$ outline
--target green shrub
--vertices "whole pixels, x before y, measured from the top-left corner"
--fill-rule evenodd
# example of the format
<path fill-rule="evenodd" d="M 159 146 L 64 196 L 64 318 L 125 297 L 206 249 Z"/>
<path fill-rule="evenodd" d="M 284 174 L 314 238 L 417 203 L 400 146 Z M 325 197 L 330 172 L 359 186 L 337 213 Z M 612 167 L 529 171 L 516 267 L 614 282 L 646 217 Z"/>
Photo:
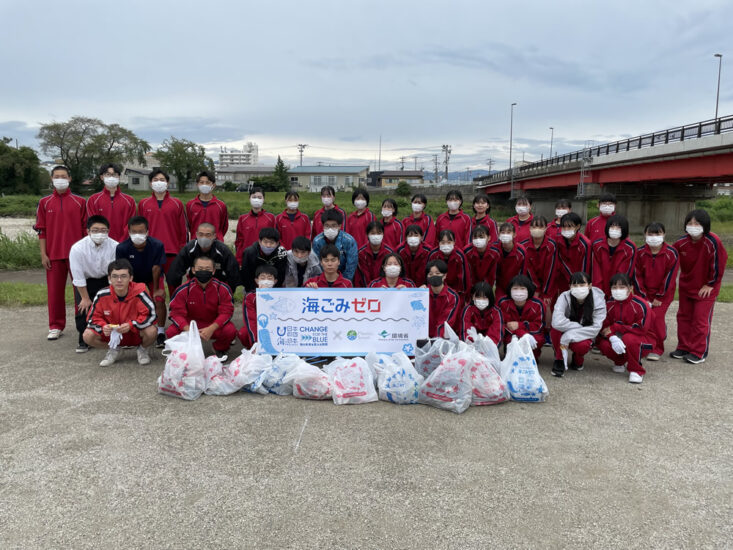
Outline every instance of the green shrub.
<path fill-rule="evenodd" d="M 13 239 L 0 232 L 0 269 L 11 270 L 38 268 L 42 267 L 40 256 L 39 242 L 37 237 L 28 233 L 21 233 Z"/>

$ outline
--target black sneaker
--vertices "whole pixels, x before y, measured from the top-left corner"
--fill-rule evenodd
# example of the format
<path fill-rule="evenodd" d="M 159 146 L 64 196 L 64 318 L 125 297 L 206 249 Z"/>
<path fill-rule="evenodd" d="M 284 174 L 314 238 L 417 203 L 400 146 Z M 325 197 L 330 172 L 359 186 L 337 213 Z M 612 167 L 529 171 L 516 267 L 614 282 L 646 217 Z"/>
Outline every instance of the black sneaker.
<path fill-rule="evenodd" d="M 705 358 L 697 356 L 691 353 L 689 353 L 684 356 L 684 360 L 689 363 L 696 364 L 697 364 L 705 362 Z"/>
<path fill-rule="evenodd" d="M 551 372 L 552 376 L 561 377 L 565 374 L 565 368 L 564 361 L 555 359 Z"/>
<path fill-rule="evenodd" d="M 678 349 L 677 349 L 669 354 L 670 358 L 679 359 L 684 359 L 688 354 L 688 352 Z"/>
<path fill-rule="evenodd" d="M 90 348 L 89 347 L 86 343 L 82 341 L 83 342 L 79 342 L 76 348 L 76 353 L 84 353 L 88 352 Z"/>
<path fill-rule="evenodd" d="M 158 333 L 156 340 L 156 342 L 155 347 L 159 349 L 164 347 L 166 338 L 165 333 Z"/>
<path fill-rule="evenodd" d="M 214 350 L 216 357 L 220 359 L 224 359 L 225 360 L 228 356 L 228 350 L 222 351 Z"/>
<path fill-rule="evenodd" d="M 571 363 L 569 366 L 570 369 L 578 371 L 582 371 L 584 368 L 584 364 L 578 365 L 573 362 L 571 362 Z"/>

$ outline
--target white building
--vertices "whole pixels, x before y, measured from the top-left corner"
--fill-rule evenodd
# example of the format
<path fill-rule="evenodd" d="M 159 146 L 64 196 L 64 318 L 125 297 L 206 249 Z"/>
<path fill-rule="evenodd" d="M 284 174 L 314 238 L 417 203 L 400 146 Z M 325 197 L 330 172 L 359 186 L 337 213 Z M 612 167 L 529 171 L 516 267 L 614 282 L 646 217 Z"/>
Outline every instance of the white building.
<path fill-rule="evenodd" d="M 306 189 L 312 192 L 318 192 L 323 187 L 327 185 L 333 187 L 336 191 L 341 191 L 355 187 L 365 187 L 369 168 L 368 166 L 297 166 L 288 170 L 292 188 Z"/>
<path fill-rule="evenodd" d="M 258 145 L 253 142 L 247 142 L 241 150 L 226 148 L 222 148 L 219 154 L 219 167 L 249 165 L 255 165 L 258 161 Z"/>

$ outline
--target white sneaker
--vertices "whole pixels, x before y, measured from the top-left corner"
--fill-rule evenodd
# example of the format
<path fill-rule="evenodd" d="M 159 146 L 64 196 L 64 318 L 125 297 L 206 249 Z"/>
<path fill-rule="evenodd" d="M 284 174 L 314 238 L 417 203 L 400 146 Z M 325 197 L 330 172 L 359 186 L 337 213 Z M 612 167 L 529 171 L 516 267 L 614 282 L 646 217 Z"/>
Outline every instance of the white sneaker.
<path fill-rule="evenodd" d="M 47 338 L 50 341 L 59 339 L 62 335 L 62 330 L 58 329 L 50 329 Z"/>
<path fill-rule="evenodd" d="M 630 372 L 629 375 L 629 382 L 637 384 L 642 383 L 644 377 L 636 372 Z"/>
<path fill-rule="evenodd" d="M 99 366 L 104 367 L 110 366 L 115 363 L 120 353 L 118 349 L 109 349 L 106 355 L 102 361 L 100 361 Z"/>
<path fill-rule="evenodd" d="M 626 372 L 626 364 L 622 365 L 616 365 L 614 364 L 612 368 L 613 372 L 618 373 L 622 373 Z"/>
<path fill-rule="evenodd" d="M 142 346 L 137 346 L 137 360 L 140 365 L 145 365 L 150 364 L 151 360 L 148 353 L 148 350 Z"/>
<path fill-rule="evenodd" d="M 651 353 L 649 353 L 646 357 L 647 360 L 654 361 L 659 361 L 661 357 L 659 354 Z"/>

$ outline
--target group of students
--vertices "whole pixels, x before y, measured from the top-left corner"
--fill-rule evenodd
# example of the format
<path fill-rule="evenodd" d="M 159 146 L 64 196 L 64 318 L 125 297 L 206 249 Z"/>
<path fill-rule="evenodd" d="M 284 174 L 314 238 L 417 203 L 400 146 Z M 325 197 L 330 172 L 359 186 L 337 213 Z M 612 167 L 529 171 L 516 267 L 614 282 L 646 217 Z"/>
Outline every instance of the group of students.
<path fill-rule="evenodd" d="M 640 382 L 644 373 L 641 359 L 658 360 L 663 353 L 666 334 L 664 315 L 673 299 L 679 270 L 678 348 L 670 355 L 697 364 L 707 357 L 713 307 L 728 257 L 717 236 L 710 232 L 710 218 L 704 210 L 693 210 L 684 221 L 686 235 L 671 246 L 665 242 L 665 227 L 656 221 L 645 226 L 645 244 L 638 249 L 628 238 L 628 219 L 616 213 L 616 197 L 606 193 L 599 198 L 600 215 L 589 220 L 581 234 L 582 221 L 568 200 L 558 201 L 552 222 L 533 214 L 531 198 L 520 197 L 515 204 L 516 214 L 500 225 L 490 217 L 490 198 L 480 193 L 472 201 L 473 217 L 464 212 L 461 192 L 453 189 L 446 194 L 446 211 L 434 220 L 425 211 L 427 197 L 416 193 L 411 199 L 411 214 L 399 220 L 396 200 L 384 198 L 379 218 L 369 210 L 369 191 L 359 187 L 352 192 L 354 211 L 347 215 L 334 201 L 335 191 L 330 185 L 321 189 L 322 206 L 311 219 L 300 211 L 297 191 L 286 192 L 286 209 L 277 216 L 264 210 L 265 191 L 257 187 L 250 191 L 251 210 L 238 219 L 234 253 L 223 241 L 229 226 L 226 204 L 214 196 L 215 178 L 206 171 L 197 176 L 198 195 L 185 205 L 168 193 L 169 176 L 160 169 L 150 173 L 152 194 L 138 203 L 118 189 L 121 167 L 109 163 L 98 170 L 105 189 L 86 200 L 69 192 L 70 172 L 62 166 L 52 169 L 53 193 L 39 202 L 36 226 L 48 282 L 49 340 L 58 339 L 65 324 L 64 286 L 68 271 L 72 271 L 79 336 L 78 351 L 107 346 L 111 326 L 120 324 L 125 345 L 138 345 L 138 362 L 148 363 L 147 347 L 183 331 L 195 319 L 203 339 L 211 340 L 216 353 L 224 354 L 237 334 L 246 347 L 256 342 L 256 288 L 283 287 L 340 288 L 356 287 L 430 288 L 429 337 L 442 336 L 447 323 L 465 339 L 472 326 L 499 344 L 530 333 L 537 357 L 545 343 L 555 348 L 554 376 L 562 376 L 567 368 L 582 369 L 584 356 L 593 346 L 612 359 L 618 371 L 629 370 L 631 382 Z M 233 310 L 232 293 L 240 284 L 244 287 L 243 326 L 238 332 L 231 322 Z M 105 324 L 98 315 L 113 311 L 131 314 L 129 299 L 135 302 L 136 319 L 115 318 Z M 116 350 L 110 350 L 102 363 L 113 364 Z M 170 303 L 166 309 L 164 281 L 168 284 Z M 127 271 L 127 285 L 119 278 Z"/>

